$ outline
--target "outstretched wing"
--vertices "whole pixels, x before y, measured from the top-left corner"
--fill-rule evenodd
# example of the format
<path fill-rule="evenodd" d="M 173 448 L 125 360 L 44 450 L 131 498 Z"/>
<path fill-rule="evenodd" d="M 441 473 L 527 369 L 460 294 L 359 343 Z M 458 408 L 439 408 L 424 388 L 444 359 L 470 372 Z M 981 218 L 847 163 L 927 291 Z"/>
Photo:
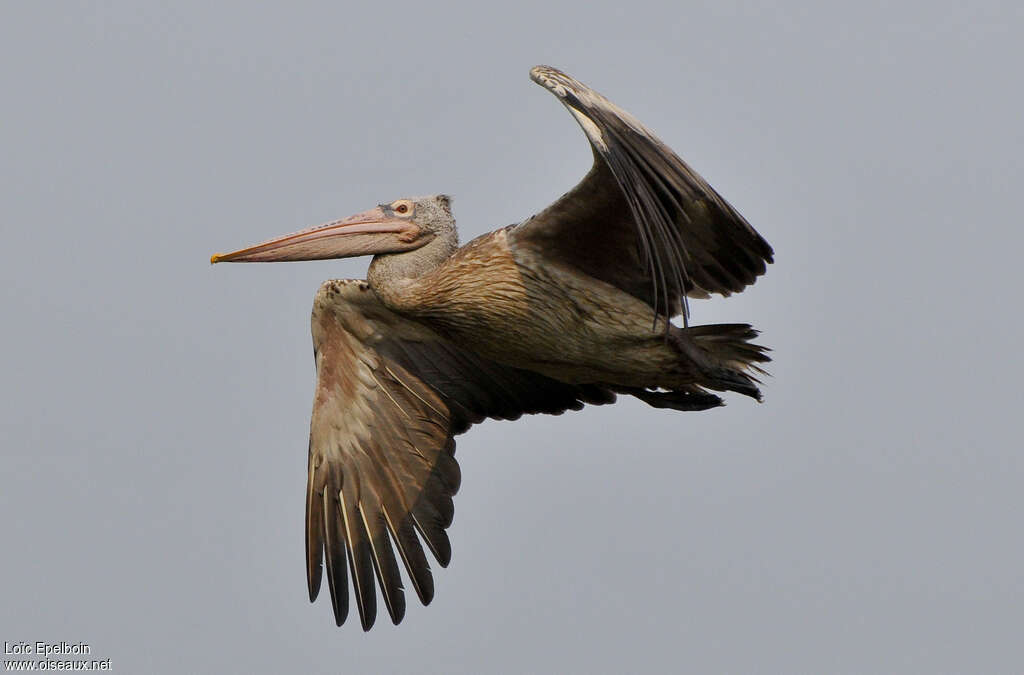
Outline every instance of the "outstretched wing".
<path fill-rule="evenodd" d="M 453 518 L 453 498 L 461 478 L 454 454 L 454 436 L 487 417 L 514 419 L 525 413 L 559 413 L 591 403 L 611 403 L 616 396 L 601 387 L 567 385 L 530 372 L 502 366 L 461 348 L 425 325 L 389 311 L 364 281 L 326 281 L 316 296 L 311 322 L 318 378 L 310 434 L 306 519 L 307 577 L 311 602 L 321 587 L 322 566 L 326 568 L 336 622 L 340 626 L 347 616 L 349 575 L 362 625 L 367 631 L 376 619 L 375 577 L 392 621 L 397 624 L 404 616 L 405 602 L 396 551 L 420 600 L 427 605 L 433 597 L 433 580 L 420 538 L 443 567 L 450 561 L 451 549 L 446 530 Z"/>
<path fill-rule="evenodd" d="M 554 68 L 539 65 L 531 70 L 531 78 L 555 94 L 575 117 L 590 141 L 596 159 L 588 175 L 573 189 L 542 212 L 513 230 L 510 236 L 517 245 L 535 246 L 547 256 L 555 256 L 649 303 L 661 315 L 687 317 L 685 296 L 706 297 L 711 293 L 729 295 L 751 285 L 773 259 L 772 247 L 697 173 L 631 115 L 580 82 Z"/>

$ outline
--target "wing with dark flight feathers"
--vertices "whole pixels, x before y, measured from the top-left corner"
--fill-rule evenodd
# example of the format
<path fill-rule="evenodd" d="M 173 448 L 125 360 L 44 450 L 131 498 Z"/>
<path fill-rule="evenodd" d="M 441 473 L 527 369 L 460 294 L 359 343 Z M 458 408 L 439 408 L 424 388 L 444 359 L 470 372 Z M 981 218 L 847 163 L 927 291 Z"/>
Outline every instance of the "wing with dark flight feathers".
<path fill-rule="evenodd" d="M 595 158 L 593 168 L 577 186 L 539 214 L 513 230 L 512 237 L 516 245 L 535 246 L 546 255 L 556 257 L 649 303 L 662 316 L 687 315 L 685 296 L 706 297 L 711 293 L 729 295 L 751 285 L 773 259 L 773 248 L 707 182 L 637 120 L 598 93 L 557 69 L 539 65 L 531 70 L 531 78 L 556 95 L 577 120 L 590 141 Z"/>
<path fill-rule="evenodd" d="M 389 311 L 364 281 L 326 281 L 316 296 L 312 318 L 314 350 L 318 376 L 310 434 L 306 518 L 307 577 L 311 602 L 317 597 L 325 567 L 337 625 L 347 617 L 349 577 L 363 629 L 368 630 L 376 619 L 376 581 L 392 621 L 397 624 L 404 616 L 405 602 L 398 561 L 399 557 L 419 598 L 425 605 L 433 599 L 433 579 L 421 543 L 421 538 L 441 566 L 447 566 L 452 552 L 446 530 L 453 518 L 453 500 L 461 479 L 452 438 L 485 418 L 514 419 L 526 413 L 559 413 L 591 403 L 611 403 L 616 395 L 601 387 L 568 385 L 533 373 L 503 366 L 460 348 L 427 326 Z"/>

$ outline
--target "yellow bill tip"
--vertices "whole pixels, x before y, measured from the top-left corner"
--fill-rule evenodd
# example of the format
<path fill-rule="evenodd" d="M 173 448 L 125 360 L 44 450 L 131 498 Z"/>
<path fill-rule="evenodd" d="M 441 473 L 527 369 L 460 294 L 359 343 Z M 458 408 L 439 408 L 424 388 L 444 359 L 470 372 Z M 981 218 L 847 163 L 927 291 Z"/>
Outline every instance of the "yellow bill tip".
<path fill-rule="evenodd" d="M 211 254 L 210 261 L 211 264 L 215 264 L 221 261 L 223 254 L 220 254 L 216 253 L 212 255 Z"/>

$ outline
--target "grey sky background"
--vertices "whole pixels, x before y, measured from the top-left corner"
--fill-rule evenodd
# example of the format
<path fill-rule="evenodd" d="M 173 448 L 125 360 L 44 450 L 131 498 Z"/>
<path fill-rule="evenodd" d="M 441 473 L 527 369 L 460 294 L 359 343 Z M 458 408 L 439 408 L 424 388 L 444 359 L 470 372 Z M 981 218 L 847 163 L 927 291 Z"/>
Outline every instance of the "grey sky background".
<path fill-rule="evenodd" d="M 324 3 L 269 7 L 252 3 L 5 3 L 0 11 L 0 205 L 2 594 L 0 640 L 86 641 L 119 672 L 1020 672 L 1024 665 L 1024 576 L 1020 274 L 1024 9 L 1012 2 L 716 3 L 643 2 L 407 3 Z M 481 425 L 459 439 L 463 486 L 456 500 L 452 565 L 435 573 L 437 596 L 428 609 L 412 601 L 404 624 L 334 628 L 328 600 L 307 604 L 302 545 L 307 432 L 314 376 L 309 330 L 311 296 L 325 277 L 362 277 L 368 261 L 210 267 L 207 256 L 403 196 L 436 192 L 452 193 L 463 240 L 529 216 L 575 184 L 591 164 L 586 139 L 555 99 L 526 78 L 538 62 L 559 66 L 633 112 L 716 186 L 775 246 L 778 261 L 752 289 L 732 299 L 694 302 L 694 322 L 751 321 L 775 352 L 763 406 L 733 395 L 726 408 L 697 415 L 656 410 L 632 401 L 580 413 Z"/>

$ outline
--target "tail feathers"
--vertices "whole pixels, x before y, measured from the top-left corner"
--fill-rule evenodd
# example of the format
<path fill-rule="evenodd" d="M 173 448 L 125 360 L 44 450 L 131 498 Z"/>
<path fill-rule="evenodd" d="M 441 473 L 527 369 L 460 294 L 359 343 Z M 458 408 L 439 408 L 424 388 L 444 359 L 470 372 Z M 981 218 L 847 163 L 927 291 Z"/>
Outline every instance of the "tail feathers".
<path fill-rule="evenodd" d="M 757 386 L 760 382 L 755 375 L 768 375 L 758 364 L 770 362 L 771 358 L 766 353 L 770 349 L 750 342 L 760 334 L 748 324 L 713 324 L 680 329 L 682 351 L 696 363 L 701 372 L 700 386 L 717 391 L 734 391 L 761 400 L 761 393 Z"/>

